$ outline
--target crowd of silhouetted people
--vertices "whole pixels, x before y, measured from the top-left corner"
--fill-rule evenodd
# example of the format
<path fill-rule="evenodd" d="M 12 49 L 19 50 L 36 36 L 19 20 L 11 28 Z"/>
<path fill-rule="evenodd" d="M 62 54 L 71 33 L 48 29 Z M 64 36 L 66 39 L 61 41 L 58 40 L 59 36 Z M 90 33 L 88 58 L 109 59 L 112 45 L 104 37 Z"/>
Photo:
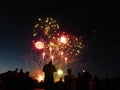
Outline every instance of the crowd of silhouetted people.
<path fill-rule="evenodd" d="M 55 90 L 120 90 L 120 76 L 119 76 L 115 78 L 110 78 L 107 76 L 103 79 L 101 79 L 97 76 L 96 75 L 94 76 L 92 76 L 88 71 L 84 72 L 79 72 L 77 77 L 73 75 L 72 74 L 72 70 L 70 69 L 68 69 L 68 74 L 64 76 L 63 81 L 61 77 L 59 81 L 55 83 Z"/>
<path fill-rule="evenodd" d="M 31 88 L 41 88 L 45 90 L 120 90 L 120 76 L 119 76 L 115 78 L 110 78 L 106 76 L 106 78 L 102 79 L 101 79 L 97 76 L 92 76 L 89 71 L 83 72 L 78 72 L 78 75 L 76 76 L 72 74 L 72 69 L 67 69 L 67 74 L 63 77 L 61 77 L 59 81 L 55 82 L 53 82 L 54 78 L 53 76 L 53 72 L 57 72 L 56 71 L 55 67 L 51 66 L 49 66 L 50 63 L 51 65 L 51 61 L 48 65 L 48 68 L 46 65 L 43 69 L 43 72 L 47 73 L 48 75 L 49 73 L 48 77 L 47 74 L 46 77 L 44 81 L 38 82 L 37 81 L 32 79 L 29 75 L 29 73 L 28 71 L 24 72 L 23 73 L 23 69 L 20 69 L 19 72 L 17 67 L 16 69 L 12 71 L 8 71 L 4 73 L 0 74 L 0 88 L 17 88 L 16 90 L 20 89 L 21 88 L 25 88 L 23 89 L 27 90 Z M 51 77 L 50 74 L 50 72 L 51 73 Z M 52 79 L 49 78 L 53 77 L 52 78 Z M 25 89 L 26 88 L 28 89 Z"/>
<path fill-rule="evenodd" d="M 68 69 L 68 75 L 65 75 L 64 79 L 63 77 L 64 82 L 61 80 L 56 83 L 55 82 L 55 87 L 56 89 L 54 90 L 120 90 L 120 77 L 119 77 L 112 79 L 106 76 L 106 78 L 102 79 L 101 79 L 97 76 L 93 76 L 92 78 L 92 75 L 87 71 L 88 72 L 84 72 L 78 73 L 78 75 L 76 78 L 75 76 L 71 74 L 71 69 Z"/>
<path fill-rule="evenodd" d="M 10 88 L 15 90 L 16 88 L 16 90 L 21 89 L 22 90 L 23 88 L 27 88 L 27 89 L 31 88 L 35 88 L 37 84 L 36 85 L 36 81 L 32 79 L 29 75 L 29 71 L 23 72 L 23 69 L 20 69 L 19 72 L 17 67 L 16 69 L 12 71 L 10 70 L 4 73 L 0 74 L 0 90 L 4 88 L 7 88 L 5 89 Z"/>

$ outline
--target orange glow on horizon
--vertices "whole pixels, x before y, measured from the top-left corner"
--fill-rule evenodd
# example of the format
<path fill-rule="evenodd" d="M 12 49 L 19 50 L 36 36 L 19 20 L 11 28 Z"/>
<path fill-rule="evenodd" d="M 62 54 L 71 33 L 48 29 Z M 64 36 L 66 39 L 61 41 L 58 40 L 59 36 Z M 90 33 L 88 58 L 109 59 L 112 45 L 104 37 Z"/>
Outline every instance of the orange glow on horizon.
<path fill-rule="evenodd" d="M 38 77 L 36 78 L 38 82 L 44 81 L 43 80 L 43 76 L 42 75 L 38 75 Z"/>

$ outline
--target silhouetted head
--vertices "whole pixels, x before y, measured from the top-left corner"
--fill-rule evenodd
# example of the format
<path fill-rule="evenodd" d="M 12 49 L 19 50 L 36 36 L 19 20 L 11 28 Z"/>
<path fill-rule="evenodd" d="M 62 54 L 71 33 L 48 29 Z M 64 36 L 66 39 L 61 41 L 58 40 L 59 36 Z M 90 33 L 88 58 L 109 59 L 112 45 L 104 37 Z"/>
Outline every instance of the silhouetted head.
<path fill-rule="evenodd" d="M 52 61 L 50 59 L 49 64 L 52 64 Z"/>
<path fill-rule="evenodd" d="M 81 72 L 80 72 L 77 74 L 79 78 L 80 76 L 81 78 Z"/>
<path fill-rule="evenodd" d="M 18 70 L 18 68 L 16 68 L 15 71 L 16 73 Z"/>
<path fill-rule="evenodd" d="M 62 81 L 62 78 L 60 78 L 60 81 Z"/>
<path fill-rule="evenodd" d="M 68 74 L 71 74 L 73 72 L 71 71 L 73 70 L 69 69 L 67 70 Z"/>
<path fill-rule="evenodd" d="M 21 67 L 20 72 L 23 72 L 23 69 Z"/>
<path fill-rule="evenodd" d="M 26 71 L 25 74 L 28 78 L 29 76 L 29 71 Z"/>

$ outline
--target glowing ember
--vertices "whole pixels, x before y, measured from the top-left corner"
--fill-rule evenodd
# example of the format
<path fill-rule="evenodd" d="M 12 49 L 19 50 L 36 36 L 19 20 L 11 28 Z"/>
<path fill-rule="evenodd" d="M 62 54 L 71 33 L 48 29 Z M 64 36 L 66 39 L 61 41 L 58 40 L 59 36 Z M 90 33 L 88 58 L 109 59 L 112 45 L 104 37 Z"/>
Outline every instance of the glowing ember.
<path fill-rule="evenodd" d="M 54 57 L 55 56 L 51 56 L 52 62 L 55 62 L 53 61 Z"/>
<path fill-rule="evenodd" d="M 63 35 L 60 39 L 60 42 L 63 43 L 67 43 L 66 37 L 64 36 Z"/>
<path fill-rule="evenodd" d="M 38 40 L 35 44 L 35 47 L 38 49 L 43 49 L 44 47 L 44 46 L 43 42 L 39 41 Z"/>
<path fill-rule="evenodd" d="M 63 52 L 61 52 L 61 55 L 63 55 Z"/>
<path fill-rule="evenodd" d="M 67 64 L 67 57 L 65 57 L 65 68 Z"/>

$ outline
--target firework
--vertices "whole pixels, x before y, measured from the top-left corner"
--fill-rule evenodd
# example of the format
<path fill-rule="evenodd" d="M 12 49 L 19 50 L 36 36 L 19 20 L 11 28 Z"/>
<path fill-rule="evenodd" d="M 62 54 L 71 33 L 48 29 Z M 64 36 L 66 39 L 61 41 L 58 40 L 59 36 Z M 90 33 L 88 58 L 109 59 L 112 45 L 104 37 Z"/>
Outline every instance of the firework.
<path fill-rule="evenodd" d="M 33 42 L 34 42 L 40 38 L 49 39 L 55 39 L 55 37 L 59 28 L 59 26 L 56 21 L 57 20 L 55 20 L 52 18 L 46 17 L 48 18 L 38 18 L 37 24 L 34 26 L 33 38 L 34 36 Z"/>
<path fill-rule="evenodd" d="M 75 65 L 72 63 L 75 63 L 79 60 L 75 58 L 80 55 L 81 55 L 83 48 L 85 48 L 84 43 L 82 37 L 83 36 L 77 37 L 67 32 L 60 30 L 59 24 L 52 18 L 48 18 L 48 17 L 46 18 L 39 18 L 36 25 L 34 27 L 33 34 L 33 38 L 32 43 L 33 45 L 29 60 L 31 61 L 32 65 L 34 72 L 36 71 L 36 73 L 38 69 L 42 72 L 43 65 L 44 65 L 50 61 L 48 60 L 52 60 L 54 64 L 57 68 L 62 69 L 64 72 L 66 68 L 66 67 L 73 66 Z M 38 75 L 37 78 L 40 77 L 40 78 L 43 76 Z M 31 57 L 31 60 L 30 59 Z"/>

